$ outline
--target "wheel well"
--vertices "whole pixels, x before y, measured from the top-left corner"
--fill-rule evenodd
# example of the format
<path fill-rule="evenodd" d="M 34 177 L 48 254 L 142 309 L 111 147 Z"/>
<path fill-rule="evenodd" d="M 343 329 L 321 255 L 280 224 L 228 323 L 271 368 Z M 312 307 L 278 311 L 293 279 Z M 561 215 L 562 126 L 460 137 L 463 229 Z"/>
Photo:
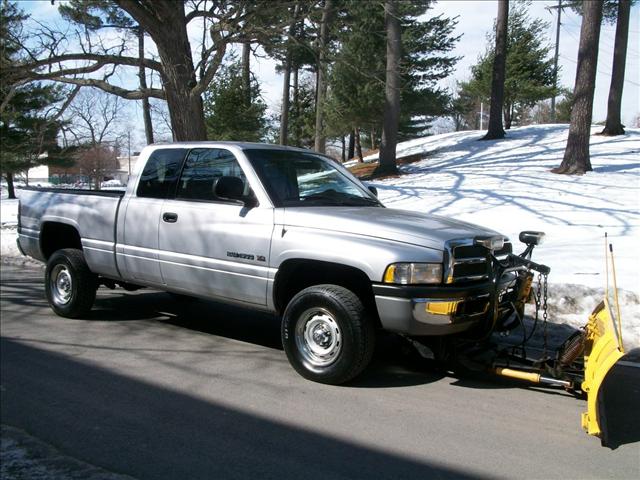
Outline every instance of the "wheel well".
<path fill-rule="evenodd" d="M 47 222 L 42 225 L 40 236 L 40 245 L 42 254 L 46 260 L 56 251 L 65 248 L 71 248 L 82 249 L 80 236 L 75 227 L 66 224 L 54 222 Z"/>
<path fill-rule="evenodd" d="M 282 313 L 291 299 L 300 291 L 310 286 L 322 284 L 332 284 L 341 286 L 350 290 L 358 296 L 367 310 L 372 315 L 377 327 L 381 325 L 379 319 L 371 282 L 367 275 L 357 268 L 334 263 L 313 260 L 295 259 L 285 261 L 279 268 L 275 278 L 274 289 L 274 301 L 277 311 Z"/>

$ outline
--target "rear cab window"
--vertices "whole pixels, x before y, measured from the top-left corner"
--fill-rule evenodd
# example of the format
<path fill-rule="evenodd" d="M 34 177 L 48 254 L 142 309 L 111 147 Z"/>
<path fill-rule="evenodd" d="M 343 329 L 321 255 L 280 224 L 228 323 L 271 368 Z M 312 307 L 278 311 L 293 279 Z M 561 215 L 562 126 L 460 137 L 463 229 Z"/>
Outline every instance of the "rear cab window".
<path fill-rule="evenodd" d="M 218 148 L 199 148 L 190 150 L 177 186 L 175 199 L 221 202 L 228 201 L 217 197 L 215 193 L 215 188 L 218 180 L 224 176 L 238 178 L 243 182 L 244 188 L 243 195 L 248 198 L 254 195 L 245 175 L 233 153 L 227 150 Z"/>

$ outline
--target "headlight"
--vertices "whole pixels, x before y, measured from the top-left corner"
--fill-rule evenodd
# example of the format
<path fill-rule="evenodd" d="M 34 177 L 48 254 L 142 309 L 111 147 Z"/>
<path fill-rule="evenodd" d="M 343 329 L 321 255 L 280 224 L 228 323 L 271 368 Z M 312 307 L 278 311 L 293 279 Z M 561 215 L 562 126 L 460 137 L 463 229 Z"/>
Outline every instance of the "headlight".
<path fill-rule="evenodd" d="M 411 284 L 436 284 L 442 282 L 442 276 L 443 268 L 442 264 L 436 263 L 396 263 L 388 266 L 383 277 L 384 283 L 402 284 L 406 285 Z"/>

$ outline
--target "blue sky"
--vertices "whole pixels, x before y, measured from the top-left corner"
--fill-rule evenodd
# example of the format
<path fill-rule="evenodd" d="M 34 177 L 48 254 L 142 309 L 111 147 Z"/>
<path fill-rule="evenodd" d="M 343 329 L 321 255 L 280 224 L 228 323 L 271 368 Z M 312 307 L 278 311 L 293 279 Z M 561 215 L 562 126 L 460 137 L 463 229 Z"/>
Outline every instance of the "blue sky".
<path fill-rule="evenodd" d="M 492 28 L 497 9 L 497 0 L 483 0 L 457 1 L 448 0 L 437 2 L 431 12 L 435 15 L 443 14 L 450 17 L 460 17 L 456 32 L 463 35 L 454 53 L 463 58 L 458 62 L 454 76 L 442 82 L 445 87 L 452 87 L 456 80 L 466 80 L 470 75 L 470 68 L 485 49 L 487 32 Z M 640 7 L 637 3 L 632 9 L 629 41 L 623 100 L 623 122 L 629 125 L 640 112 Z M 560 44 L 560 84 L 572 90 L 574 84 L 581 17 L 567 9 L 563 11 Z M 597 122 L 605 119 L 612 61 L 615 32 L 615 25 L 603 24 L 601 34 L 593 121 Z M 260 81 L 263 95 L 271 111 L 278 111 L 282 90 L 282 77 L 275 72 L 275 62 L 268 59 L 254 57 L 253 62 L 254 73 Z M 62 21 L 57 13 L 57 6 L 52 6 L 49 0 L 18 1 L 21 8 L 32 15 L 34 19 L 47 23 Z M 557 0 L 547 1 L 538 0 L 530 4 L 530 15 L 549 22 L 548 35 L 549 45 L 555 41 L 555 13 L 549 12 L 546 7 L 557 5 Z M 132 123 L 137 126 L 142 123 L 134 119 Z M 196 32 L 192 32 L 195 38 L 201 37 Z M 134 108 L 131 112 L 139 112 L 139 108 Z"/>

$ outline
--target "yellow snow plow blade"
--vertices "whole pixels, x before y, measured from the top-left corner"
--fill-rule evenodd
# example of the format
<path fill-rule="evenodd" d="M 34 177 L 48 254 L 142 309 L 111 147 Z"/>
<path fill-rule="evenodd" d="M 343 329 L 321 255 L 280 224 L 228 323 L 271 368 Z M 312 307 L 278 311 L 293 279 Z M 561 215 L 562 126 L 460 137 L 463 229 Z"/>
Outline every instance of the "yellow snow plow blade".
<path fill-rule="evenodd" d="M 600 411 L 599 406 L 602 400 L 599 396 L 600 389 L 607 374 L 614 365 L 624 354 L 623 346 L 614 322 L 614 318 L 607 298 L 605 298 L 592 313 L 586 326 L 586 346 L 584 356 L 584 380 L 582 384 L 582 389 L 587 395 L 588 410 L 582 414 L 582 427 L 591 435 L 602 437 L 603 425 L 604 418 L 600 418 Z"/>

